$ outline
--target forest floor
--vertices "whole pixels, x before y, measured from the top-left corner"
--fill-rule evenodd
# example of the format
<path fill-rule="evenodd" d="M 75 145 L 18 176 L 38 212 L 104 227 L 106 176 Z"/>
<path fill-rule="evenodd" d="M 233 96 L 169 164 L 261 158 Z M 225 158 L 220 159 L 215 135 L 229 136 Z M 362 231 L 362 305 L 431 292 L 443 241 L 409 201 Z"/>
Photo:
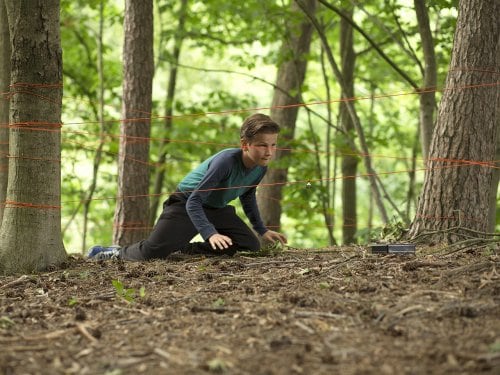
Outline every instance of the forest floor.
<path fill-rule="evenodd" d="M 179 257 L 153 262 L 91 261 L 72 255 L 63 268 L 35 275 L 20 275 L 0 278 L 0 374 L 208 374 L 212 373 L 247 374 L 500 374 L 500 257 L 497 243 L 495 248 L 454 251 L 434 248 L 417 248 L 416 255 L 375 255 L 366 247 L 339 247 L 315 250 L 288 250 L 264 257 L 235 256 L 230 258 Z"/>

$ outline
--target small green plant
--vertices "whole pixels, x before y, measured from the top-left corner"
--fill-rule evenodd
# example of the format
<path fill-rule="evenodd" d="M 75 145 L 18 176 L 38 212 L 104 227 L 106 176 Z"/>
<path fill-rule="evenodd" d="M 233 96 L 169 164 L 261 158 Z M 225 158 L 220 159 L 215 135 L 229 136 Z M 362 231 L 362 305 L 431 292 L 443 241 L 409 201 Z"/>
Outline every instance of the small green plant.
<path fill-rule="evenodd" d="M 227 365 L 224 361 L 218 358 L 217 358 L 210 360 L 207 364 L 208 369 L 210 372 L 217 373 L 222 373 L 226 371 L 228 366 Z"/>
<path fill-rule="evenodd" d="M 83 271 L 79 273 L 79 278 L 83 280 L 85 280 L 89 278 L 90 276 L 90 272 L 88 271 Z"/>
<path fill-rule="evenodd" d="M 9 328 L 15 325 L 15 322 L 10 319 L 10 318 L 6 316 L 2 316 L 1 318 L 0 316 L 0 328 L 5 329 Z"/>
<path fill-rule="evenodd" d="M 319 284 L 320 289 L 329 289 L 331 287 L 329 283 L 325 281 L 321 282 Z"/>
<path fill-rule="evenodd" d="M 403 222 L 399 221 L 395 218 L 394 218 L 383 227 L 379 235 L 381 240 L 388 242 L 394 241 L 398 241 L 406 233 L 407 229 Z"/>
<path fill-rule="evenodd" d="M 76 297 L 74 296 L 73 296 L 69 299 L 68 304 L 71 307 L 73 307 L 78 304 L 78 301 Z"/>
<path fill-rule="evenodd" d="M 276 242 L 268 244 L 262 247 L 259 251 L 255 252 L 242 252 L 243 255 L 251 257 L 267 257 L 276 256 L 284 252 L 284 246 L 278 241 L 276 241 Z"/>
<path fill-rule="evenodd" d="M 495 341 L 495 342 L 490 345 L 490 351 L 493 352 L 500 352 L 500 338 Z"/>
<path fill-rule="evenodd" d="M 224 299 L 219 297 L 219 298 L 212 303 L 212 306 L 215 308 L 223 307 L 225 305 L 225 301 Z"/>
<path fill-rule="evenodd" d="M 135 299 L 137 295 L 136 290 L 132 288 L 125 288 L 123 284 L 120 280 L 112 280 L 112 283 L 116 291 L 116 295 L 121 298 L 125 300 L 127 303 L 131 303 L 135 302 Z M 146 294 L 144 286 L 139 289 L 138 297 L 139 296 L 140 298 L 144 298 Z"/>

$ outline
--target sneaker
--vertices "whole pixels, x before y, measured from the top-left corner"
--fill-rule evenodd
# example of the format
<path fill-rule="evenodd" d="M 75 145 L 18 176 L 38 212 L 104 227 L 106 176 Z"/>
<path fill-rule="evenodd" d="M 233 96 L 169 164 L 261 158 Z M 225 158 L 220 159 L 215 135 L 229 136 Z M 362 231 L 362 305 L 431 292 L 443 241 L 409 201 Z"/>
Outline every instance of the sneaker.
<path fill-rule="evenodd" d="M 116 245 L 112 246 L 106 247 L 99 245 L 97 245 L 90 248 L 87 254 L 87 257 L 90 258 L 97 260 L 118 259 L 119 257 L 121 247 Z"/>

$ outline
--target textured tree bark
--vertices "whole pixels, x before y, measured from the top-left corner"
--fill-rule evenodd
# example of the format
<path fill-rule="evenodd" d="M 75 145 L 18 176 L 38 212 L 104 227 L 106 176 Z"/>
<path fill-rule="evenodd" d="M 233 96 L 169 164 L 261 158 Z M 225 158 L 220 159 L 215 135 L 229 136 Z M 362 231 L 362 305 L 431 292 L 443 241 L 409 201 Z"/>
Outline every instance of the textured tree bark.
<path fill-rule="evenodd" d="M 150 123 L 152 96 L 152 82 L 154 71 L 153 44 L 153 0 L 139 1 L 127 0 L 125 7 L 123 60 L 124 64 L 122 117 L 118 171 L 118 198 L 115 213 L 113 236 L 113 243 L 123 245 L 135 242 L 145 237 L 149 231 L 149 149 Z"/>
<path fill-rule="evenodd" d="M 7 274 L 45 270 L 49 265 L 62 263 L 66 257 L 61 234 L 61 212 L 60 208 L 61 180 L 61 134 L 62 76 L 62 57 L 59 28 L 59 0 L 47 0 L 30 7 L 17 0 L 8 0 L 6 6 L 12 45 L 11 74 L 12 93 L 10 103 L 10 129 L 9 174 L 6 202 L 0 236 L 0 273 Z"/>
<path fill-rule="evenodd" d="M 497 125 L 496 154 L 495 159 L 495 167 L 493 170 L 493 176 L 490 191 L 489 216 L 488 232 L 492 233 L 495 231 L 497 218 L 497 202 L 499 195 L 498 189 L 500 180 L 500 130 L 497 129 L 500 123 L 500 91 L 497 87 L 496 103 L 495 122 Z M 500 61 L 500 37 L 497 41 L 496 54 L 497 56 L 496 61 Z"/>
<path fill-rule="evenodd" d="M 358 158 L 354 149 L 349 146 L 355 142 L 344 142 L 345 146 L 342 150 L 342 163 L 341 167 L 342 171 L 342 203 L 343 225 L 342 229 L 343 237 L 343 243 L 348 244 L 357 242 L 355 237 L 357 230 L 357 215 L 356 208 L 357 204 L 356 177 L 357 172 Z M 353 46 L 353 30 L 351 25 L 342 17 L 340 25 L 340 44 L 341 64 L 342 74 L 344 81 L 342 96 L 344 98 L 354 98 L 354 70 L 356 57 Z M 341 101 L 340 108 L 340 122 L 345 132 L 346 137 L 354 137 L 355 131 L 354 125 L 348 109 L 345 103 Z M 352 17 L 353 8 L 344 10 L 346 14 Z"/>
<path fill-rule="evenodd" d="M 462 230 L 445 231 L 458 226 L 485 233 L 488 228 L 488 212 L 493 174 L 491 164 L 495 158 L 496 138 L 498 130 L 498 122 L 496 104 L 499 89 L 496 80 L 495 72 L 499 71 L 499 63 L 496 51 L 499 32 L 497 17 L 500 11 L 500 3 L 496 0 L 461 0 L 459 4 L 459 15 L 456 28 L 451 63 L 431 145 L 427 171 L 424 182 L 423 191 L 418 205 L 417 212 L 409 232 L 410 237 L 414 237 L 428 229 L 439 232 L 428 238 L 433 242 L 457 242 L 461 237 Z"/>
<path fill-rule="evenodd" d="M 434 110 L 436 105 L 435 94 L 435 90 L 437 83 L 437 71 L 434 46 L 427 9 L 424 0 L 414 0 L 414 5 L 416 13 L 424 58 L 424 86 L 423 91 L 420 95 L 420 128 L 422 151 L 424 159 L 428 158 L 430 144 L 434 125 Z"/>
<path fill-rule="evenodd" d="M 301 89 L 305 77 L 307 62 L 306 54 L 309 52 L 313 28 L 310 22 L 302 18 L 300 23 L 290 21 L 288 25 L 289 34 L 283 42 L 281 52 L 283 61 L 278 70 L 277 81 L 272 102 L 271 116 L 282 128 L 279 143 L 288 144 L 294 137 L 298 108 L 292 105 L 300 103 Z M 283 183 L 287 182 L 288 164 L 287 158 L 290 154 L 290 150 L 278 149 L 275 156 L 275 167 L 270 167 L 258 192 L 258 201 L 261 214 L 264 224 L 274 230 L 280 230 L 282 209 L 281 204 Z M 306 0 L 305 5 L 313 14 L 316 6 L 316 0 Z M 295 3 L 291 3 L 291 8 L 294 13 L 300 14 L 300 10 Z"/>
<path fill-rule="evenodd" d="M 11 68 L 10 63 L 11 56 L 10 37 L 9 28 L 5 4 L 4 0 L 0 0 L 0 202 L 5 202 L 8 178 L 8 163 L 9 141 L 9 130 L 8 126 L 9 120 L 9 98 L 8 94 L 10 89 L 10 72 Z M 3 216 L 4 205 L 0 204 L 0 223 Z"/>

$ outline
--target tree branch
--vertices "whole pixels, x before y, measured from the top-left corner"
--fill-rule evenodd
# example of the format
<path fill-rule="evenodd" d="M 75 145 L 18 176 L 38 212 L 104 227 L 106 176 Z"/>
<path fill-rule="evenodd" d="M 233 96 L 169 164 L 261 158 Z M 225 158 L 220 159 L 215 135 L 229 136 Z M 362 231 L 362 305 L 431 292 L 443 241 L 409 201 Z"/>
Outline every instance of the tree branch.
<path fill-rule="evenodd" d="M 338 8 L 330 4 L 324 0 L 317 0 L 326 7 L 333 11 L 343 18 L 369 42 L 376 51 L 396 72 L 415 89 L 418 90 L 419 86 L 403 71 L 384 53 L 370 36 L 348 16 Z"/>

